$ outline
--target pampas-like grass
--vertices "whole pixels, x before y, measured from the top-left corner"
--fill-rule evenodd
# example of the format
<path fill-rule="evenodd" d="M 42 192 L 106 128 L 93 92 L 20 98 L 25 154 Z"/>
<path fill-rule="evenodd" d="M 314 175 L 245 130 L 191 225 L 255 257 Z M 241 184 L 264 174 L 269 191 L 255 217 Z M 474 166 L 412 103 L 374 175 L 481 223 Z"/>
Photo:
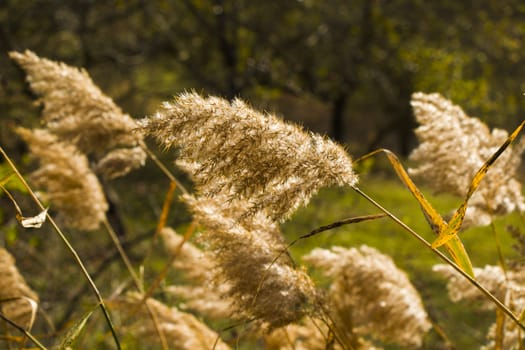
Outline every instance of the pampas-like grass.
<path fill-rule="evenodd" d="M 333 350 L 340 350 L 341 348 L 339 344 L 329 344 L 330 341 L 327 336 L 328 332 L 328 327 L 318 320 L 315 324 L 311 319 L 307 318 L 298 323 L 291 324 L 281 328 L 277 329 L 270 333 L 264 336 L 267 350 L 322 350 L 327 349 L 329 345 L 333 345 Z"/>
<path fill-rule="evenodd" d="M 447 288 L 449 297 L 451 301 L 456 302 L 463 300 L 480 302 L 479 306 L 488 309 L 495 309 L 495 305 L 486 299 L 482 293 L 474 286 L 457 273 L 450 265 L 438 264 L 433 267 L 433 271 L 438 273 L 447 279 Z M 509 288 L 514 289 L 514 292 L 520 291 L 522 288 L 511 279 L 507 280 L 505 274 L 499 266 L 488 265 L 483 268 L 474 268 L 476 279 L 481 284 L 493 294 L 497 296 L 499 300 L 504 300 L 506 292 Z M 520 276 L 510 271 L 507 277 Z M 525 298 L 525 294 L 522 293 L 522 298 Z"/>
<path fill-rule="evenodd" d="M 314 320 L 307 318 L 298 323 L 291 324 L 281 328 L 277 329 L 264 337 L 267 350 L 324 350 L 328 349 L 337 350 L 349 349 L 360 350 L 381 350 L 382 348 L 374 346 L 372 343 L 362 338 L 356 339 L 355 343 L 350 346 L 343 346 L 337 342 L 330 334 L 329 328 L 319 320 Z"/>
<path fill-rule="evenodd" d="M 484 285 L 487 289 L 501 300 L 506 300 L 509 305 L 514 312 L 521 313 L 525 308 L 525 275 L 521 269 L 512 269 L 504 272 L 502 268 L 498 266 L 487 265 L 483 268 L 474 268 L 475 273 L 480 284 Z M 494 304 L 487 301 L 479 290 L 459 276 L 458 273 L 449 266 L 440 264 L 433 267 L 433 270 L 447 278 L 447 287 L 449 298 L 454 302 L 462 301 L 471 303 L 479 308 L 486 310 L 495 310 Z M 520 328 L 513 322 L 505 318 L 503 333 L 504 336 L 502 349 L 519 349 L 524 336 Z M 488 344 L 480 348 L 486 350 L 496 349 L 496 322 L 489 329 L 487 334 Z"/>
<path fill-rule="evenodd" d="M 87 72 L 64 64 L 39 57 L 28 49 L 24 53 L 10 52 L 10 57 L 18 63 L 25 71 L 32 90 L 40 97 L 39 101 L 43 107 L 42 114 L 46 127 L 63 141 L 74 143 L 80 151 L 92 156 L 99 162 L 96 168 L 103 174 L 109 178 L 121 176 L 133 169 L 143 166 L 147 155 L 141 147 L 142 137 L 139 133 L 133 132 L 136 127 L 135 121 L 128 115 L 123 113 L 121 109 L 93 83 Z M 107 153 L 116 149 L 121 151 L 107 158 Z"/>
<path fill-rule="evenodd" d="M 523 337 L 524 339 L 523 331 L 517 326 L 515 322 L 511 322 L 510 320 L 506 319 L 504 322 L 503 332 L 504 336 L 501 346 L 496 345 L 496 332 L 497 327 L 496 323 L 492 324 L 489 328 L 487 333 L 487 337 L 488 343 L 485 345 L 480 347 L 480 350 L 496 350 L 500 349 L 509 350 L 517 350 L 523 348 Z"/>
<path fill-rule="evenodd" d="M 233 301 L 233 306 L 237 316 L 249 320 L 253 319 L 270 328 L 279 327 L 298 320 L 309 311 L 317 297 L 314 286 L 307 274 L 295 268 L 289 256 L 282 253 L 285 248 L 277 225 L 262 215 L 239 222 L 231 216 L 247 203 L 240 201 L 228 201 L 227 196 L 217 196 L 213 198 L 199 198 L 185 197 L 197 221 L 205 228 L 201 238 L 215 266 L 217 283 L 226 282 L 230 287 L 225 296 Z"/>
<path fill-rule="evenodd" d="M 357 335 L 368 335 L 386 342 L 393 342 L 405 347 L 416 347 L 421 346 L 423 337 L 431 326 L 419 295 L 410 282 L 406 274 L 397 268 L 391 258 L 370 247 L 362 246 L 358 248 L 351 248 L 333 247 L 329 250 L 317 248 L 302 259 L 318 268 L 320 272 L 333 279 L 328 296 L 332 317 L 342 332 L 348 332 L 347 338 L 351 339 Z"/>
<path fill-rule="evenodd" d="M 351 347 L 347 346 L 344 347 L 340 344 L 336 342 L 334 338 L 330 336 L 328 327 L 319 320 L 315 322 L 311 319 L 304 319 L 299 323 L 293 324 L 277 329 L 264 337 L 267 350 L 324 350 L 328 349 L 335 350 L 351 349 L 358 350 L 381 350 L 382 348 L 375 346 L 366 340 L 361 338 L 357 339 L 355 343 Z"/>
<path fill-rule="evenodd" d="M 0 247 L 0 310 L 5 316 L 18 325 L 24 328 L 30 327 L 34 311 L 33 307 L 27 299 L 33 300 L 35 306 L 39 300 L 38 295 L 28 286 L 23 277 L 19 272 L 15 265 L 15 260 L 11 254 L 4 249 Z"/>
<path fill-rule="evenodd" d="M 326 138 L 319 135 L 307 132 L 295 125 L 285 122 L 273 115 L 258 112 L 239 99 L 230 102 L 217 97 L 203 97 L 195 93 L 186 93 L 180 95 L 171 102 L 166 102 L 154 116 L 141 121 L 142 129 L 145 133 L 154 135 L 160 144 L 167 148 L 180 146 L 180 156 L 178 163 L 192 175 L 200 195 L 210 196 L 218 193 L 227 194 L 229 200 L 237 198 L 247 201 L 247 205 L 237 215 L 259 212 L 264 212 L 274 220 L 282 221 L 289 217 L 299 205 L 306 204 L 311 196 L 324 186 L 335 185 L 354 185 L 357 181 L 357 177 L 352 168 L 352 161 L 343 148 Z"/>
<path fill-rule="evenodd" d="M 218 338 L 218 334 L 209 328 L 194 316 L 188 313 L 183 312 L 173 307 L 169 307 L 162 303 L 154 299 L 148 298 L 146 301 L 148 307 L 155 316 L 156 321 L 160 329 L 163 333 L 171 349 L 184 350 L 208 350 L 212 349 L 221 350 L 227 350 L 231 348 Z M 129 324 L 126 327 L 130 334 L 142 343 L 148 344 L 159 344 L 159 339 L 153 323 L 149 317 L 149 312 L 145 305 L 141 305 L 142 299 L 142 295 L 135 293 L 129 293 L 129 294 L 116 300 L 112 304 L 122 315 L 124 320 Z"/>
<path fill-rule="evenodd" d="M 168 251 L 173 254 L 177 254 L 173 266 L 174 269 L 183 273 L 187 283 L 179 285 L 171 285 L 164 288 L 166 292 L 180 298 L 184 299 L 184 303 L 180 304 L 179 308 L 193 311 L 209 319 L 225 319 L 231 316 L 232 310 L 231 306 L 232 301 L 224 297 L 230 287 L 225 284 L 216 284 L 213 279 L 214 271 L 212 262 L 205 252 L 201 250 L 189 242 L 184 242 L 183 246 L 179 249 L 180 245 L 183 241 L 183 237 L 179 235 L 171 228 L 166 227 L 161 230 L 160 234 Z"/>
<path fill-rule="evenodd" d="M 410 174 L 422 179 L 438 191 L 445 191 L 464 197 L 474 175 L 484 163 L 506 140 L 508 133 L 500 129 L 493 129 L 491 133 L 488 127 L 478 119 L 469 117 L 460 108 L 438 94 L 425 94 L 420 92 L 413 94 L 411 103 L 417 120 L 421 125 L 415 131 L 421 143 L 411 154 L 410 158 L 420 164 L 417 168 L 409 169 Z M 492 215 L 505 214 L 516 210 L 525 211 L 525 199 L 521 193 L 521 185 L 516 178 L 516 173 L 521 161 L 520 157 L 524 149 L 523 144 L 506 150 L 489 170 L 480 186 L 469 202 L 465 220 L 465 225 L 485 225 L 491 223 Z"/>
<path fill-rule="evenodd" d="M 22 128 L 16 130 L 28 144 L 33 157 L 39 161 L 40 167 L 32 173 L 31 178 L 36 187 L 45 189 L 47 198 L 51 204 L 52 208 L 58 212 L 58 220 L 62 222 L 64 226 L 84 230 L 96 230 L 105 217 L 108 206 L 101 186 L 96 176 L 89 167 L 87 158 L 72 145 L 58 141 L 57 137 L 46 130 L 42 129 L 31 130 Z"/>

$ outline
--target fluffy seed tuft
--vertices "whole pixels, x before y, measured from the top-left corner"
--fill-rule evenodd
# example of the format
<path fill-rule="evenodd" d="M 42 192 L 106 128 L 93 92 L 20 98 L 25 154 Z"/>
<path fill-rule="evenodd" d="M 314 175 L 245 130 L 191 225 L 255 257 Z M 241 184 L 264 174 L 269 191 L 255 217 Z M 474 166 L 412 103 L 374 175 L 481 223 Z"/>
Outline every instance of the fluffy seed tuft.
<path fill-rule="evenodd" d="M 75 146 L 57 141 L 57 137 L 46 130 L 42 129 L 31 130 L 18 127 L 17 132 L 28 144 L 33 157 L 39 160 L 40 166 L 30 177 L 37 188 L 44 188 L 48 199 L 53 207 L 58 213 L 57 219 L 62 222 L 64 226 L 88 231 L 97 229 L 104 218 L 108 207 L 102 188 L 97 178 L 89 167 L 87 158 L 77 150 Z"/>
<path fill-rule="evenodd" d="M 33 91 L 40 97 L 39 101 L 43 108 L 42 114 L 46 128 L 58 136 L 60 140 L 73 143 L 80 151 L 93 158 L 99 163 L 96 167 L 103 174 L 112 178 L 123 175 L 133 169 L 143 166 L 147 155 L 142 148 L 142 135 L 133 131 L 138 127 L 135 121 L 128 115 L 123 113 L 121 109 L 93 83 L 87 72 L 64 64 L 39 57 L 28 49 L 24 53 L 10 52 L 9 56 L 22 67 L 27 75 L 27 79 Z M 123 158 L 123 152 L 119 153 L 118 169 L 115 160 L 116 155 L 111 155 L 112 163 L 105 158 L 107 153 L 116 149 L 125 150 L 133 157 Z"/>
<path fill-rule="evenodd" d="M 227 202 L 227 197 L 199 198 L 185 197 L 197 221 L 206 228 L 201 238 L 215 266 L 217 283 L 230 286 L 224 297 L 233 301 L 233 306 L 236 316 L 247 319 L 253 319 L 271 328 L 279 327 L 295 321 L 305 315 L 316 300 L 316 292 L 312 282 L 306 273 L 295 268 L 291 259 L 286 253 L 281 254 L 285 247 L 277 225 L 261 215 L 252 220 L 245 220 L 242 224 L 231 218 L 231 214 L 244 205 L 241 201 Z M 281 257 L 274 261 L 277 256 Z"/>
<path fill-rule="evenodd" d="M 415 131 L 421 143 L 409 157 L 420 164 L 417 168 L 409 169 L 409 173 L 423 180 L 438 191 L 448 192 L 464 197 L 475 174 L 484 163 L 506 140 L 508 133 L 500 129 L 493 129 L 491 133 L 489 128 L 477 118 L 468 117 L 459 106 L 455 105 L 437 93 L 429 94 L 419 92 L 412 95 L 411 103 L 417 120 L 421 125 Z M 489 170 L 480 186 L 469 202 L 464 225 L 486 225 L 490 223 L 493 215 L 502 215 L 517 210 L 521 212 L 525 211 L 525 199 L 521 193 L 521 185 L 515 177 L 521 161 L 520 157 L 525 148 L 523 143 L 514 148 L 510 147 L 503 153 Z"/>
<path fill-rule="evenodd" d="M 383 341 L 396 343 L 405 347 L 421 347 L 423 337 L 431 326 L 419 295 L 410 282 L 406 274 L 397 268 L 391 258 L 370 247 L 362 246 L 358 248 L 351 248 L 333 247 L 329 250 L 317 248 L 304 258 L 305 262 L 310 262 L 324 274 L 334 279 L 329 291 L 330 307 L 333 312 L 333 317 L 337 325 L 351 325 L 355 327 L 350 331 L 359 335 L 370 335 Z"/>
<path fill-rule="evenodd" d="M 38 296 L 27 284 L 15 265 L 15 260 L 11 254 L 4 249 L 0 247 L 0 310 L 9 319 L 22 327 L 27 328 L 31 327 L 32 316 L 35 311 L 27 299 L 32 300 L 36 305 L 39 300 Z"/>
<path fill-rule="evenodd" d="M 177 163 L 192 175 L 200 195 L 210 196 L 220 193 L 228 195 L 228 200 L 239 198 L 247 201 L 246 206 L 239 214 L 252 214 L 258 212 L 264 212 L 274 220 L 282 221 L 289 217 L 300 205 L 305 205 L 314 194 L 323 186 L 338 185 L 354 185 L 357 181 L 357 175 L 353 172 L 351 159 L 342 147 L 322 136 L 308 132 L 295 125 L 285 122 L 273 115 L 260 113 L 237 98 L 232 103 L 217 97 L 204 98 L 195 93 L 186 93 L 175 98 L 173 102 L 165 103 L 155 115 L 140 122 L 144 133 L 154 135 L 160 144 L 168 148 L 180 145 L 180 157 Z"/>

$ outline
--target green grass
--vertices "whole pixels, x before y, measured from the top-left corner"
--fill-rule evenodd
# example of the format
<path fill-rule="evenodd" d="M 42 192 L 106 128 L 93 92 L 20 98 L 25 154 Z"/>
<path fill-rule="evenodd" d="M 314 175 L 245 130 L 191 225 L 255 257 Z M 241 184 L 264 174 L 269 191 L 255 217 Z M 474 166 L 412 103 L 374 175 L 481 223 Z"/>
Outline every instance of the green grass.
<path fill-rule="evenodd" d="M 478 347 L 485 343 L 486 328 L 494 321 L 494 312 L 482 312 L 464 303 L 453 304 L 448 298 L 446 291 L 446 281 L 432 271 L 432 265 L 443 263 L 437 256 L 389 218 L 374 220 L 337 228 L 300 241 L 291 248 L 292 254 L 299 262 L 300 257 L 316 247 L 329 247 L 337 245 L 346 247 L 359 246 L 363 244 L 374 247 L 393 258 L 397 265 L 408 273 L 413 283 L 422 295 L 425 306 L 432 319 L 442 327 L 451 341 L 458 349 Z M 283 232 L 289 241 L 309 232 L 316 227 L 354 216 L 379 213 L 374 207 L 351 189 L 332 188 L 323 190 L 308 205 L 297 212 L 292 219 L 283 225 Z M 436 237 L 431 231 L 416 201 L 408 190 L 397 180 L 367 177 L 361 180 L 360 188 L 429 241 Z M 460 235 L 475 267 L 482 267 L 487 264 L 498 265 L 498 255 L 493 230 L 489 227 L 479 227 L 467 230 Z M 495 220 L 496 231 L 500 240 L 503 254 L 506 259 L 513 259 L 518 257 L 512 248 L 513 241 L 506 229 L 507 225 L 523 226 L 520 216 L 515 214 Z M 460 198 L 448 195 L 432 195 L 431 191 L 421 188 L 425 195 L 437 211 L 444 215 L 455 209 L 461 202 Z M 442 348 L 443 342 L 434 332 L 430 332 L 425 348 L 430 349 Z"/>

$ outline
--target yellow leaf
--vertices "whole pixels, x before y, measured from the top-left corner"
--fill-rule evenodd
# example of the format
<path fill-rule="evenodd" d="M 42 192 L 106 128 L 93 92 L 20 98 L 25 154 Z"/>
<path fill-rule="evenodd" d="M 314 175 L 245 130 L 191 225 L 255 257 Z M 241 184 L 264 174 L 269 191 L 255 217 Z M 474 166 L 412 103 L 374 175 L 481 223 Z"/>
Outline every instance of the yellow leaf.
<path fill-rule="evenodd" d="M 436 211 L 413 182 L 397 157 L 394 153 L 386 149 L 380 149 L 367 155 L 366 158 L 381 152 L 386 154 L 396 173 L 400 179 L 409 190 L 418 202 L 423 212 L 425 217 L 431 228 L 438 236 L 438 237 L 449 230 L 449 226 L 439 213 Z M 457 236 L 455 238 L 444 243 L 448 252 L 457 265 L 474 278 L 474 273 L 471 261 L 461 241 Z"/>
<path fill-rule="evenodd" d="M 432 247 L 436 248 L 444 244 L 457 235 L 464 219 L 468 203 L 469 200 L 480 184 L 483 178 L 489 169 L 497 159 L 517 136 L 525 125 L 525 119 L 507 139 L 504 143 L 483 165 L 477 172 L 472 180 L 465 199 L 448 223 L 448 227 L 444 230 L 440 231 L 438 238 L 432 243 Z"/>
<path fill-rule="evenodd" d="M 2 187 L 6 185 L 10 180 L 13 177 L 14 173 L 12 173 L 10 174 L 5 177 L 1 179 L 0 180 L 0 186 L 2 186 Z"/>

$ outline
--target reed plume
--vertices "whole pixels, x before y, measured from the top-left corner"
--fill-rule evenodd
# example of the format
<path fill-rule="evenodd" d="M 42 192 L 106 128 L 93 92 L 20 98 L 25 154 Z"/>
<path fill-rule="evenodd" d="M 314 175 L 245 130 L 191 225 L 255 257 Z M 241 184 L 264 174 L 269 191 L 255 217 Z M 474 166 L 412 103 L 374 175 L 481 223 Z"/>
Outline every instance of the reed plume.
<path fill-rule="evenodd" d="M 35 311 L 34 307 L 38 304 L 39 300 L 38 296 L 27 284 L 23 277 L 19 272 L 15 264 L 15 260 L 12 255 L 3 248 L 0 247 L 0 310 L 6 317 L 20 326 L 27 329 L 31 327 Z M 34 304 L 30 303 L 28 299 L 32 301 Z"/>
<path fill-rule="evenodd" d="M 141 121 L 143 133 L 154 135 L 160 144 L 167 148 L 180 146 L 180 155 L 177 163 L 192 175 L 199 195 L 210 196 L 220 193 L 228 195 L 228 200 L 239 198 L 246 201 L 246 207 L 241 210 L 238 216 L 263 212 L 274 220 L 283 221 L 291 215 L 297 207 L 307 203 L 312 195 L 324 186 L 335 185 L 354 185 L 357 181 L 357 177 L 352 168 L 352 161 L 343 148 L 326 138 L 306 131 L 299 127 L 285 122 L 273 115 L 256 111 L 237 98 L 232 103 L 217 97 L 202 97 L 195 93 L 185 93 L 180 95 L 171 102 L 166 102 L 155 115 Z"/>
<path fill-rule="evenodd" d="M 406 274 L 397 268 L 391 258 L 370 247 L 362 246 L 358 248 L 351 248 L 333 247 L 329 250 L 317 248 L 303 258 L 307 262 L 311 263 L 323 274 L 333 279 L 328 296 L 330 304 L 331 313 L 336 325 L 340 326 L 342 331 L 348 333 L 347 338 L 351 339 L 355 334 L 363 336 L 370 335 L 375 338 L 387 342 L 393 342 L 405 347 L 420 347 L 425 334 L 431 326 L 419 295 L 410 282 Z"/>
<path fill-rule="evenodd" d="M 81 70 L 64 64 L 39 57 L 27 49 L 24 53 L 10 52 L 9 56 L 23 68 L 27 75 L 27 79 L 32 89 L 40 98 L 38 102 L 43 106 L 42 115 L 46 128 L 58 136 L 61 141 L 67 141 L 73 143 L 82 152 L 95 159 L 98 164 L 94 167 L 109 178 L 121 176 L 133 169 L 143 166 L 147 155 L 142 148 L 142 135 L 133 131 L 137 128 L 135 121 L 128 115 L 123 113 L 117 105 L 96 86 L 85 70 Z M 122 150 L 115 153 L 108 157 L 108 153 L 114 150 Z"/>
<path fill-rule="evenodd" d="M 147 305 L 154 315 L 160 329 L 163 333 L 171 348 L 182 350 L 207 350 L 211 349 L 224 350 L 230 349 L 230 347 L 218 338 L 218 334 L 209 328 L 194 316 L 188 313 L 183 312 L 173 307 L 169 307 L 157 300 L 149 298 L 146 301 Z M 123 319 L 129 324 L 125 327 L 136 339 L 143 343 L 155 344 L 159 344 L 159 339 L 153 323 L 149 316 L 149 312 L 144 304 L 141 304 L 142 300 L 142 295 L 135 293 L 130 293 L 111 303 L 123 315 Z M 217 340 L 217 344 L 213 346 Z"/>
<path fill-rule="evenodd" d="M 338 343 L 330 332 L 329 328 L 319 320 L 304 318 L 301 322 L 288 325 L 284 327 L 277 329 L 264 337 L 267 350 L 324 350 L 328 349 L 337 350 L 342 350 L 348 348 L 358 350 L 381 350 L 382 348 L 376 346 L 365 339 L 361 338 L 356 339 L 355 343 L 350 346 L 344 346 Z"/>
<path fill-rule="evenodd" d="M 47 198 L 53 207 L 58 213 L 57 220 L 61 221 L 64 226 L 88 231 L 97 229 L 105 217 L 108 206 L 101 186 L 96 176 L 89 167 L 87 158 L 71 144 L 59 142 L 57 136 L 44 129 L 31 130 L 19 127 L 16 132 L 28 143 L 32 156 L 39 161 L 40 167 L 31 174 L 31 178 L 36 187 L 45 189 Z"/>
<path fill-rule="evenodd" d="M 495 305 L 486 299 L 482 293 L 474 286 L 457 273 L 450 265 L 438 264 L 433 267 L 433 271 L 438 273 L 447 279 L 447 289 L 450 300 L 454 302 L 463 301 L 475 301 L 480 306 L 485 309 L 495 309 Z M 501 300 L 505 300 L 505 295 L 508 288 L 517 287 L 514 282 L 507 280 L 502 268 L 498 266 L 487 265 L 483 268 L 474 268 L 476 279 L 481 284 L 489 291 Z"/>
<path fill-rule="evenodd" d="M 496 345 L 497 331 L 497 327 L 496 323 L 492 324 L 489 328 L 487 333 L 487 337 L 488 343 L 480 347 L 480 350 L 496 350 L 500 349 L 509 350 L 516 350 L 522 348 L 523 344 L 523 339 L 524 337 L 523 332 L 516 323 L 509 320 L 505 318 L 503 328 L 503 337 L 501 345 Z"/>
<path fill-rule="evenodd" d="M 316 324 L 311 320 L 307 318 L 300 322 L 291 324 L 277 329 L 268 334 L 266 334 L 264 338 L 267 350 L 323 350 L 327 348 L 330 341 L 327 336 L 329 331 L 327 327 L 322 323 L 318 319 Z M 338 344 L 333 344 L 335 349 L 341 349 Z"/>
<path fill-rule="evenodd" d="M 410 158 L 420 164 L 417 168 L 409 169 L 410 174 L 422 179 L 438 191 L 449 192 L 464 197 L 475 174 L 484 163 L 506 140 L 508 133 L 500 129 L 491 130 L 477 118 L 468 117 L 461 108 L 438 94 L 426 94 L 418 92 L 412 95 L 411 103 L 417 120 L 420 125 L 415 131 L 421 144 L 411 154 Z M 502 215 L 517 210 L 521 212 L 525 211 L 525 201 L 521 191 L 521 185 L 515 177 L 521 161 L 520 157 L 524 149 L 524 144 L 522 143 L 515 147 L 509 147 L 498 159 L 488 172 L 480 186 L 469 202 L 465 224 L 470 225 L 485 225 L 491 223 L 493 215 Z"/>
<path fill-rule="evenodd" d="M 316 300 L 316 292 L 312 282 L 306 273 L 295 268 L 289 256 L 282 253 L 285 248 L 278 225 L 261 214 L 240 222 L 231 217 L 247 203 L 240 200 L 228 202 L 227 196 L 216 196 L 212 198 L 195 198 L 187 196 L 186 200 L 196 219 L 205 229 L 201 236 L 203 244 L 214 264 L 217 283 L 224 283 L 230 287 L 223 296 L 231 301 L 235 316 L 247 319 L 253 319 L 270 328 L 279 327 L 295 321 L 305 315 Z"/>
<path fill-rule="evenodd" d="M 511 269 L 505 272 L 498 266 L 487 265 L 483 268 L 474 268 L 475 274 L 479 283 L 486 287 L 489 291 L 501 300 L 505 300 L 509 307 L 518 314 L 525 310 L 525 275 L 521 269 Z M 454 302 L 464 301 L 484 310 L 495 310 L 494 304 L 489 302 L 480 291 L 462 277 L 451 266 L 439 264 L 434 266 L 432 269 L 447 279 L 447 287 L 449 298 Z M 523 339 L 523 333 L 517 325 L 509 319 L 505 319 L 503 330 L 503 345 L 502 349 L 518 349 Z M 487 334 L 488 344 L 482 347 L 483 350 L 496 349 L 496 322 L 489 329 Z"/>
<path fill-rule="evenodd" d="M 160 234 L 168 251 L 173 254 L 177 254 L 173 266 L 175 270 L 182 273 L 187 283 L 183 284 L 165 286 L 164 291 L 185 301 L 177 306 L 183 310 L 190 310 L 210 319 L 216 319 L 227 318 L 232 314 L 231 304 L 231 300 L 224 298 L 229 288 L 227 284 L 216 284 L 213 277 L 213 263 L 206 253 L 191 243 L 189 242 L 184 242 L 183 246 L 179 248 L 183 241 L 183 237 L 179 235 L 171 228 L 166 227 L 161 230 Z"/>

